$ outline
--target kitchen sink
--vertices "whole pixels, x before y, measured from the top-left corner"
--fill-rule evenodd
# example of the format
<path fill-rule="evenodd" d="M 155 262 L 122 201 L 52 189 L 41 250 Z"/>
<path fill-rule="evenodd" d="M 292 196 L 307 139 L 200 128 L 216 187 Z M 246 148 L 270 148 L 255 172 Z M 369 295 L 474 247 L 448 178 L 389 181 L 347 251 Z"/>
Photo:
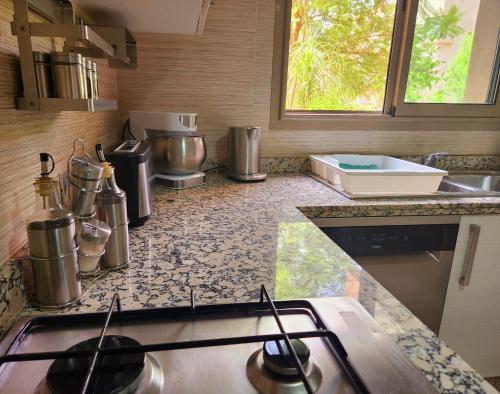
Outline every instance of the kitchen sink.
<path fill-rule="evenodd" d="M 500 172 L 495 172 L 470 173 L 453 173 L 443 179 L 438 189 L 438 194 L 442 195 L 463 196 L 500 196 Z"/>
<path fill-rule="evenodd" d="M 451 182 L 445 179 L 443 179 L 443 180 L 439 186 L 438 191 L 438 192 L 449 193 L 473 193 L 478 191 L 478 189 L 464 185 Z"/>
<path fill-rule="evenodd" d="M 477 188 L 485 190 L 492 191 L 500 192 L 500 172 L 495 174 L 462 174 L 452 175 L 448 176 L 448 180 L 452 182 Z"/>

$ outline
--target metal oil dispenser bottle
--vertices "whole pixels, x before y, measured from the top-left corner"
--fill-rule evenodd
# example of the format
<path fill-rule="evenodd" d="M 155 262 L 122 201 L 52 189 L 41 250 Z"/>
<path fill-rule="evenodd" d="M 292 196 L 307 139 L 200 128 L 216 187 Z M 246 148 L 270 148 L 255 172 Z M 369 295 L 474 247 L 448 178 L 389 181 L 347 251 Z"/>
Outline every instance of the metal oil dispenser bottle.
<path fill-rule="evenodd" d="M 48 153 L 40 153 L 41 175 L 34 181 L 35 193 L 35 213 L 27 220 L 27 233 L 30 252 L 29 257 L 32 263 L 36 302 L 42 306 L 51 307 L 63 306 L 74 302 L 80 298 L 82 293 L 78 264 L 77 247 L 75 240 L 75 219 L 72 212 L 61 205 L 60 198 L 60 192 L 58 182 L 48 175 L 54 170 L 54 161 Z M 51 162 L 51 167 L 49 171 L 49 158 Z"/>
<path fill-rule="evenodd" d="M 96 204 L 96 210 L 98 219 L 107 223 L 111 229 L 111 234 L 106 244 L 105 251 L 100 263 L 103 268 L 114 268 L 124 266 L 128 264 L 130 260 L 128 227 L 127 206 L 126 193 L 117 186 L 114 173 L 114 168 L 105 159 L 101 145 L 99 143 L 96 147 L 97 158 L 103 163 L 104 169 L 101 182 L 101 190 L 97 197 Z"/>

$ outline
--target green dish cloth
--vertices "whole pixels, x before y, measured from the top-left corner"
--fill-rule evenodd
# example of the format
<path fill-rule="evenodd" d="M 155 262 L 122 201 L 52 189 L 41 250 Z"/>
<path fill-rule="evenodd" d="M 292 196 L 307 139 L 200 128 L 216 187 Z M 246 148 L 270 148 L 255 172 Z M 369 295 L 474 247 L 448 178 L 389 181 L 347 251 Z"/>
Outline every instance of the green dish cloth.
<path fill-rule="evenodd" d="M 379 166 L 375 164 L 361 165 L 355 165 L 344 163 L 339 163 L 339 167 L 343 169 L 352 170 L 378 170 L 379 168 Z"/>

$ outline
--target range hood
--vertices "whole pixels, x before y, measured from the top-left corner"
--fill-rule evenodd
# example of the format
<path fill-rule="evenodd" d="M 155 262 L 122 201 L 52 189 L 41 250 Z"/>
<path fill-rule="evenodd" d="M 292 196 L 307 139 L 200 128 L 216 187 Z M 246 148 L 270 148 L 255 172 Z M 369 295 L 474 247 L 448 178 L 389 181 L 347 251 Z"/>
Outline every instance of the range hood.
<path fill-rule="evenodd" d="M 126 26 L 129 31 L 134 32 L 159 33 L 186 34 L 202 34 L 210 0 L 106 0 L 72 0 L 72 3 L 99 25 Z"/>

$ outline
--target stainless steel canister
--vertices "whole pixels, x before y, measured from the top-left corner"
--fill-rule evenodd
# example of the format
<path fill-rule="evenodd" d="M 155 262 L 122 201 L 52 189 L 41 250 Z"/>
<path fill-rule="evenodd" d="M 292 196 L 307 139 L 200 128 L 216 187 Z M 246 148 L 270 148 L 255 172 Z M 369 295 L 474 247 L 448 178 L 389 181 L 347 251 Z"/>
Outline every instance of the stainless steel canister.
<path fill-rule="evenodd" d="M 74 174 L 70 172 L 69 175 L 69 181 L 75 185 L 76 186 L 83 189 L 91 191 L 98 191 L 100 186 L 100 179 L 86 178 L 75 175 Z"/>
<path fill-rule="evenodd" d="M 82 291 L 78 263 L 77 250 L 75 249 L 67 254 L 53 258 L 43 259 L 37 258 L 33 256 L 29 257 L 32 263 L 33 275 L 36 298 L 37 303 L 43 306 L 52 307 L 60 307 L 71 303 L 79 299 L 82 295 Z"/>
<path fill-rule="evenodd" d="M 91 59 L 89 58 L 84 58 L 83 65 L 85 73 L 85 78 L 87 89 L 87 98 L 94 98 L 93 78 L 92 63 L 93 63 Z"/>
<path fill-rule="evenodd" d="M 77 248 L 75 241 L 75 220 L 71 212 L 62 210 L 63 215 L 50 219 L 30 222 L 27 226 L 28 239 L 30 250 L 30 258 L 32 265 L 36 299 L 37 303 L 44 306 L 62 306 L 77 300 L 82 294 L 78 265 Z"/>
<path fill-rule="evenodd" d="M 120 267 L 128 264 L 130 260 L 128 225 L 124 225 L 110 228 L 112 231 L 105 248 L 105 252 L 100 261 L 101 266 L 105 268 L 111 268 Z"/>
<path fill-rule="evenodd" d="M 125 192 L 118 187 L 116 183 L 113 167 L 106 162 L 102 184 L 102 189 L 97 198 L 96 202 L 97 218 L 107 223 L 111 228 L 111 235 L 106 245 L 106 249 L 101 261 L 101 266 L 109 268 L 122 266 L 128 264 L 130 259 L 128 230 L 127 203 Z"/>
<path fill-rule="evenodd" d="M 81 218 L 88 218 L 94 215 L 95 207 L 95 201 L 100 189 L 101 178 L 104 168 L 102 164 L 95 160 L 85 152 L 84 142 L 80 139 L 74 141 L 73 153 L 67 161 L 68 173 L 67 179 L 60 184 L 67 186 L 67 192 L 69 201 L 69 205 L 75 215 Z"/>
<path fill-rule="evenodd" d="M 108 196 L 102 196 L 105 190 L 103 189 L 99 194 L 96 200 L 96 209 L 98 218 L 103 221 L 107 223 L 112 227 L 116 227 L 124 225 L 128 225 L 127 209 L 126 204 L 126 200 L 125 198 L 121 201 L 114 200 L 106 198 Z"/>
<path fill-rule="evenodd" d="M 87 73 L 86 68 L 87 62 L 87 58 L 83 57 L 82 58 L 81 64 L 82 68 L 82 73 L 81 77 L 82 81 L 82 89 L 83 89 L 81 98 L 85 98 L 85 99 L 89 98 L 88 86 L 87 79 Z"/>
<path fill-rule="evenodd" d="M 65 171 L 59 175 L 60 188 L 64 206 L 73 211 L 75 216 L 76 233 L 78 234 L 80 228 L 81 222 L 89 219 L 93 217 L 95 213 L 95 202 L 99 189 L 95 191 L 89 191 L 80 187 L 75 185 L 69 177 L 68 173 Z"/>
<path fill-rule="evenodd" d="M 28 240 L 30 251 L 30 255 L 42 259 L 52 258 L 65 255 L 72 252 L 75 248 L 75 219 L 72 213 L 67 211 L 66 215 L 55 218 L 51 220 L 35 221 L 28 224 L 27 229 Z"/>
<path fill-rule="evenodd" d="M 33 52 L 35 71 L 37 85 L 38 95 L 41 98 L 49 98 L 54 97 L 53 84 L 52 79 L 50 54 L 42 52 L 35 51 Z"/>
<path fill-rule="evenodd" d="M 70 180 L 79 187 L 94 191 L 98 190 L 103 172 L 103 166 L 95 160 L 88 158 L 84 156 L 80 157 L 73 156 L 68 160 L 68 165 Z"/>
<path fill-rule="evenodd" d="M 74 213 L 78 217 L 82 219 L 90 218 L 94 216 L 95 212 L 95 204 L 97 197 L 99 193 L 99 190 L 91 190 L 85 189 L 74 184 L 71 178 L 68 181 L 68 192 L 69 198 L 70 208 Z"/>
<path fill-rule="evenodd" d="M 86 89 L 82 64 L 82 58 L 80 54 L 74 53 L 53 52 L 51 56 L 52 60 L 52 71 L 55 95 L 59 98 L 65 98 L 78 99 L 87 98 Z"/>
<path fill-rule="evenodd" d="M 110 226 L 101 220 L 91 219 L 82 223 L 80 231 L 78 235 L 79 252 L 83 252 L 89 255 L 99 255 L 104 249 L 111 232 Z"/>
<path fill-rule="evenodd" d="M 247 126 L 249 127 L 230 127 L 228 133 L 228 151 L 229 161 L 228 176 L 231 178 L 244 181 L 256 181 L 265 179 L 267 175 L 260 172 L 260 141 L 261 127 Z"/>
<path fill-rule="evenodd" d="M 78 236 L 79 249 L 78 253 L 80 272 L 85 273 L 93 273 L 99 269 L 99 261 L 105 250 L 105 246 L 111 233 L 111 228 L 104 222 L 96 219 L 92 219 L 82 223 Z"/>
<path fill-rule="evenodd" d="M 92 64 L 92 70 L 93 88 L 93 97 L 94 99 L 98 99 L 99 98 L 98 85 L 97 68 L 97 65 L 94 61 Z"/>

